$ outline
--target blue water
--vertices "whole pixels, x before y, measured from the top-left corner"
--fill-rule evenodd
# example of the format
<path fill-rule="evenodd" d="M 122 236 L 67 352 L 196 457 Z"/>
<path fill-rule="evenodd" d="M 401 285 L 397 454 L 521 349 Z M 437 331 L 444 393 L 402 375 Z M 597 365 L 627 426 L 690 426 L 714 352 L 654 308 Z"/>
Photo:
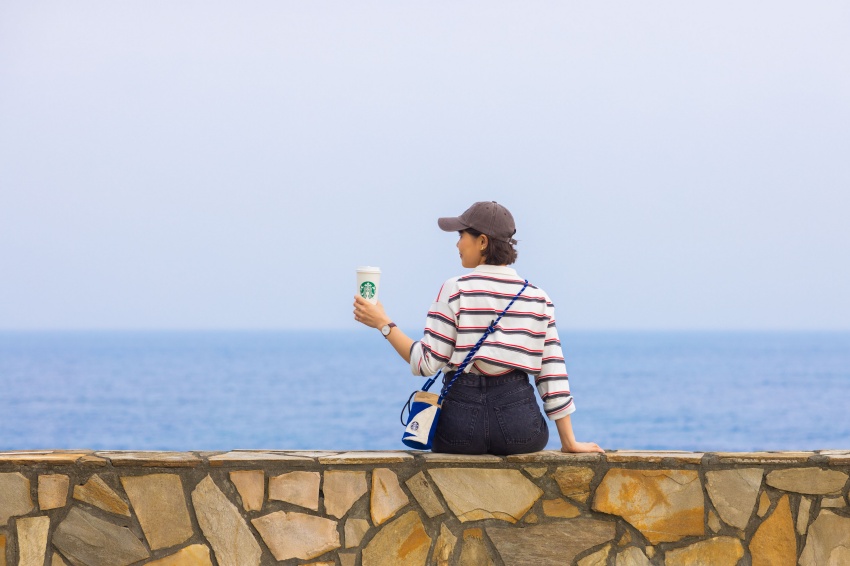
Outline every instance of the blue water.
<path fill-rule="evenodd" d="M 56 448 L 208 450 L 249 449 L 403 449 L 398 413 L 409 393 L 422 384 L 375 331 L 359 330 L 346 332 L 100 332 L 0 333 L 0 446 L 1 450 Z M 850 333 L 648 333 L 561 332 L 578 411 L 572 417 L 579 440 L 594 440 L 607 449 L 782 450 L 850 448 Z M 553 431 L 549 447 L 560 446 Z"/>

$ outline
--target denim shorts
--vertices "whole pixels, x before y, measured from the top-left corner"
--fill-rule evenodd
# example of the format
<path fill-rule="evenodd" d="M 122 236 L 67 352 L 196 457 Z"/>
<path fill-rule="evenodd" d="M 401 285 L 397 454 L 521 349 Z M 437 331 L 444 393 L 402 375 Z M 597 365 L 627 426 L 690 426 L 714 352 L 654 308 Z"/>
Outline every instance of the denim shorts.
<path fill-rule="evenodd" d="M 487 454 L 504 455 L 535 452 L 543 449 L 548 441 L 549 433 L 547 423 L 537 404 L 534 387 L 530 384 L 528 375 L 518 370 L 501 376 L 490 377 L 473 374 L 462 374 L 455 382 L 444 399 L 432 446 L 432 452 L 467 454 Z M 450 373 L 443 378 L 447 382 L 454 375 Z"/>

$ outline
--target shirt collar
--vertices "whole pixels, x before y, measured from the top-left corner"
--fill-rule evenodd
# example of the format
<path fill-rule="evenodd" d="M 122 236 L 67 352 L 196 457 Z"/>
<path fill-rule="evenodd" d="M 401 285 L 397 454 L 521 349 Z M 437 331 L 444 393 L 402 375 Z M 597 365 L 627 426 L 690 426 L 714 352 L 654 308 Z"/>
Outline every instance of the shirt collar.
<path fill-rule="evenodd" d="M 474 272 L 481 273 L 487 273 L 500 275 L 507 276 L 518 277 L 516 270 L 512 268 L 505 266 L 499 266 L 484 264 L 477 266 L 474 270 Z"/>

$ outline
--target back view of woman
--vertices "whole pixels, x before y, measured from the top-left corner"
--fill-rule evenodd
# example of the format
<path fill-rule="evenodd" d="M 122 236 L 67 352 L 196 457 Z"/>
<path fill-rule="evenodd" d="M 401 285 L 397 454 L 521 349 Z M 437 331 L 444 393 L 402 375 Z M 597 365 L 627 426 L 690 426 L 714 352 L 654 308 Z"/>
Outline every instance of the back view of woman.
<path fill-rule="evenodd" d="M 354 320 L 380 330 L 417 376 L 430 376 L 444 370 L 444 384 L 451 382 L 455 372 L 489 326 L 509 304 L 514 301 L 445 396 L 432 448 L 434 452 L 505 455 L 543 450 L 548 441 L 548 427 L 538 408 L 529 376 L 533 378 L 547 418 L 556 422 L 563 452 L 602 452 L 597 444 L 575 441 L 570 415 L 575 410 L 556 324 L 554 304 L 543 290 L 524 280 L 510 266 L 517 258 L 514 219 L 506 208 L 495 202 L 477 202 L 458 217 L 439 218 L 440 229 L 460 234 L 457 245 L 463 267 L 473 269 L 470 273 L 445 281 L 428 313 L 423 339 L 414 342 L 394 325 L 379 302 L 376 306 L 355 296 Z"/>

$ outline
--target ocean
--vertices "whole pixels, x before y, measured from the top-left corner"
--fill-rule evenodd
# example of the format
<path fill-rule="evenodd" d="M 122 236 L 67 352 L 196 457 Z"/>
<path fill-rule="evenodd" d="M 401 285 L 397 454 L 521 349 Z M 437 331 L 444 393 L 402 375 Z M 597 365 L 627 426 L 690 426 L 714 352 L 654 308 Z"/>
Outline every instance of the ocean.
<path fill-rule="evenodd" d="M 72 448 L 162 450 L 296 449 L 364 450 L 402 449 L 399 412 L 411 392 L 423 385 L 378 333 L 364 328 L 350 331 L 179 332 L 0 332 L 0 450 L 68 449 Z M 850 332 L 575 332 L 562 330 L 562 341 L 577 409 L 572 418 L 578 439 L 597 442 L 606 449 L 655 449 L 713 451 L 795 450 L 850 448 Z M 557 434 L 551 426 L 549 448 L 559 448 Z"/>

